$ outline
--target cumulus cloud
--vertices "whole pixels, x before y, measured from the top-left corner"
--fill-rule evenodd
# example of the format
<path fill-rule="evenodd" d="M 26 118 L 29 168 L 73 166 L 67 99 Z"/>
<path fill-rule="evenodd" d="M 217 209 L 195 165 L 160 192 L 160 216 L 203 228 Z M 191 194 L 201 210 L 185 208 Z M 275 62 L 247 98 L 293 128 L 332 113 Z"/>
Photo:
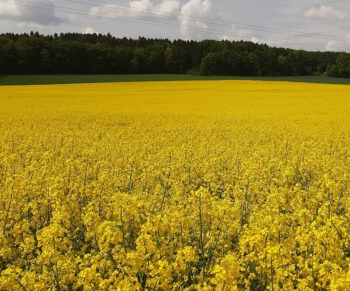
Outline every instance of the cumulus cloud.
<path fill-rule="evenodd" d="M 81 31 L 86 34 L 91 34 L 96 33 L 95 29 L 89 26 L 87 27 L 86 27 Z"/>
<path fill-rule="evenodd" d="M 333 40 L 332 41 L 328 41 L 325 48 L 326 51 L 337 51 L 337 42 Z"/>
<path fill-rule="evenodd" d="M 325 50 L 328 51 L 349 51 L 350 49 L 350 33 L 347 33 L 341 37 L 336 38 L 338 39 L 330 40 L 328 41 L 325 46 Z"/>
<path fill-rule="evenodd" d="M 203 34 L 208 28 L 208 23 L 204 21 L 203 22 L 204 18 L 213 18 L 215 13 L 214 14 L 213 6 L 211 0 L 189 0 L 186 4 L 182 6 L 181 10 L 181 14 L 179 17 L 180 23 L 181 25 L 180 36 L 185 39 L 199 39 L 203 38 Z"/>
<path fill-rule="evenodd" d="M 241 28 L 236 26 L 237 25 L 232 25 L 230 31 L 227 31 L 227 33 L 220 36 L 219 39 L 222 40 L 228 40 L 232 41 L 235 40 L 250 39 L 251 37 L 251 32 L 250 30 Z"/>
<path fill-rule="evenodd" d="M 0 3 L 0 17 L 4 19 L 11 19 L 16 20 L 23 24 L 23 23 L 44 25 L 55 24 L 61 22 L 61 19 L 56 16 L 55 11 L 55 6 L 53 0 L 39 0 L 34 3 L 30 1 L 23 1 L 20 3 L 14 0 L 9 0 Z"/>
<path fill-rule="evenodd" d="M 155 21 L 162 21 L 167 23 L 172 22 L 180 27 L 180 37 L 186 39 L 201 39 L 206 34 L 205 31 L 209 29 L 208 25 L 208 21 L 204 21 L 204 18 L 214 18 L 213 5 L 211 0 L 190 0 L 182 5 L 179 0 L 163 0 L 157 4 L 150 0 L 135 0 L 129 2 L 125 5 L 105 4 L 92 7 L 90 10 L 90 15 L 102 15 L 113 18 L 120 18 L 143 19 L 154 22 Z"/>
<path fill-rule="evenodd" d="M 163 2 L 158 5 L 155 6 L 155 10 L 156 14 L 160 14 L 170 16 L 177 16 L 180 10 L 180 8 L 181 6 L 179 1 L 175 0 L 163 0 Z"/>
<path fill-rule="evenodd" d="M 264 42 L 263 41 L 257 37 L 252 37 L 250 40 L 251 42 L 259 44 Z"/>
<path fill-rule="evenodd" d="M 138 16 L 138 15 L 143 13 L 144 12 L 152 12 L 154 5 L 150 0 L 140 0 L 138 1 L 133 1 L 129 2 L 129 11 L 131 14 L 131 16 Z"/>
<path fill-rule="evenodd" d="M 336 52 L 343 51 L 349 51 L 350 47 L 349 46 L 349 42 L 346 42 L 338 40 L 332 40 L 328 41 L 325 47 L 325 50 L 328 51 L 338 51 Z M 349 38 L 346 36 L 345 40 L 347 40 Z"/>
<path fill-rule="evenodd" d="M 306 11 L 305 16 L 309 18 L 321 18 L 326 19 L 324 18 L 331 19 L 343 19 L 346 17 L 346 13 L 342 11 L 338 10 L 335 9 L 329 6 L 323 5 L 319 6 L 321 7 L 313 7 Z"/>
<path fill-rule="evenodd" d="M 10 19 L 19 21 L 21 23 L 35 24 L 44 25 L 56 24 L 62 21 L 61 19 L 56 16 L 55 9 L 55 5 L 53 0 L 38 0 L 34 3 L 31 1 L 26 0 L 19 2 L 12 0 L 8 0 L 6 1 L 0 2 L 0 17 L 3 19 Z"/>
<path fill-rule="evenodd" d="M 154 19 L 154 17 L 160 18 L 163 17 L 173 17 L 178 15 L 180 8 L 180 2 L 177 0 L 163 0 L 160 4 L 155 4 L 149 0 L 138 0 L 134 1 L 131 1 L 126 5 L 105 4 L 93 7 L 89 10 L 91 15 L 105 15 L 109 17 L 122 17 L 133 18 Z"/>
<path fill-rule="evenodd" d="M 0 2 L 0 16 L 3 17 L 7 17 L 5 16 L 12 17 L 16 17 L 20 16 L 18 7 L 14 1 L 8 0 L 10 1 Z"/>

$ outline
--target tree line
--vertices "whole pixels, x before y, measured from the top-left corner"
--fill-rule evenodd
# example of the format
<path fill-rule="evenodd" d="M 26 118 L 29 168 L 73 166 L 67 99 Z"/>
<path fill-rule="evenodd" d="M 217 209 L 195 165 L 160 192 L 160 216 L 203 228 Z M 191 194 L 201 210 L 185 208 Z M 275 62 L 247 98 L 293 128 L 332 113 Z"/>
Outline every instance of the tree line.
<path fill-rule="evenodd" d="M 47 35 L 32 32 L 28 34 L 0 34 L 0 74 L 121 74 L 182 73 L 189 73 L 205 75 L 269 76 L 282 76 L 315 75 L 325 74 L 336 77 L 350 77 L 350 54 L 342 52 L 327 52 L 296 50 L 276 47 L 244 41 L 217 41 L 213 40 L 195 41 L 141 38 L 136 39 L 124 38 L 116 38 L 111 35 L 70 33 Z"/>

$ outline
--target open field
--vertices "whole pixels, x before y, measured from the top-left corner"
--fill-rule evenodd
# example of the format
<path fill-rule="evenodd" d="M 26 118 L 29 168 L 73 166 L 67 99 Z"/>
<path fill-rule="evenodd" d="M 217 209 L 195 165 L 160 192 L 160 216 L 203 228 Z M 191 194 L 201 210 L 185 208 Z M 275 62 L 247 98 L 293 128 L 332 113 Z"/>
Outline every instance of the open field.
<path fill-rule="evenodd" d="M 214 80 L 250 80 L 273 81 L 303 82 L 312 83 L 337 84 L 350 84 L 350 79 L 337 78 L 333 78 L 322 76 L 301 76 L 279 77 L 248 77 L 226 76 L 212 76 L 210 77 L 194 75 L 174 74 L 147 74 L 143 75 L 132 74 L 128 75 L 18 75 L 0 76 L 0 85 L 29 85 L 52 84 L 88 83 L 119 82 L 129 82 L 152 81 L 182 81 L 207 80 L 205 81 Z"/>
<path fill-rule="evenodd" d="M 157 82 L 31 86 L 0 86 L 0 290 L 294 290 L 350 290 L 350 87 L 345 85 L 252 81 L 203 81 Z"/>

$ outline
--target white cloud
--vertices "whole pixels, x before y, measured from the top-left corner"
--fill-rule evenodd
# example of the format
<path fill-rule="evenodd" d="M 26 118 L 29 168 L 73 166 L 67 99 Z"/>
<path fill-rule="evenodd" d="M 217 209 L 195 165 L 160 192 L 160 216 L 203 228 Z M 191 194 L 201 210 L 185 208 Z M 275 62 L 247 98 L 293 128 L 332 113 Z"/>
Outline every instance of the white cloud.
<path fill-rule="evenodd" d="M 135 16 L 138 16 L 139 14 L 152 12 L 154 5 L 150 0 L 136 0 L 138 1 L 133 1 L 129 2 L 129 12 Z"/>
<path fill-rule="evenodd" d="M 336 41 L 332 40 L 333 41 L 329 41 L 327 42 L 325 50 L 328 51 L 336 51 L 337 43 Z"/>
<path fill-rule="evenodd" d="M 20 16 L 19 10 L 17 5 L 16 5 L 15 1 L 14 1 L 8 0 L 10 1 L 1 2 L 0 5 L 0 16 L 3 17 L 9 16 L 12 17 L 16 17 Z"/>
<path fill-rule="evenodd" d="M 306 11 L 305 16 L 309 18 L 319 18 L 338 19 L 343 19 L 346 17 L 346 13 L 342 11 L 338 10 L 335 9 L 329 6 L 323 5 L 319 6 L 321 7 L 313 7 Z"/>
<path fill-rule="evenodd" d="M 325 47 L 325 50 L 328 51 L 349 51 L 349 45 L 341 41 L 333 40 L 329 40 L 331 41 L 328 41 Z"/>
<path fill-rule="evenodd" d="M 163 0 L 160 4 L 155 4 L 149 0 L 138 0 L 134 1 L 131 1 L 126 5 L 105 4 L 93 7 L 89 10 L 91 15 L 105 15 L 112 18 L 124 17 L 137 19 L 138 18 L 147 19 L 151 19 L 165 17 L 172 17 L 176 16 L 179 12 L 180 8 L 180 2 L 177 0 Z"/>
<path fill-rule="evenodd" d="M 259 44 L 264 42 L 263 41 L 256 37 L 252 37 L 251 40 L 251 42 Z"/>
<path fill-rule="evenodd" d="M 173 22 L 180 27 L 180 37 L 186 39 L 201 39 L 206 34 L 205 32 L 208 28 L 208 23 L 202 19 L 207 18 L 214 18 L 212 0 L 190 0 L 182 6 L 179 0 L 163 0 L 157 4 L 150 0 L 134 0 L 136 1 L 131 1 L 126 5 L 105 4 L 93 7 L 89 10 L 91 15 L 102 15 L 113 18 L 143 19 L 152 22 L 159 21 L 161 26 L 162 21 L 166 23 Z"/>
<path fill-rule="evenodd" d="M 169 16 L 177 16 L 180 11 L 180 6 L 181 8 L 180 2 L 176 0 L 163 0 L 160 4 L 155 6 L 155 10 L 156 14 L 164 15 Z"/>
<path fill-rule="evenodd" d="M 91 34 L 96 33 L 95 29 L 89 26 L 87 27 L 86 27 L 81 31 L 86 34 Z"/>
<path fill-rule="evenodd" d="M 63 21 L 55 15 L 55 5 L 53 0 L 39 0 L 34 3 L 34 2 L 28 0 L 24 0 L 20 2 L 13 0 L 8 0 L 0 3 L 0 17 L 3 19 L 11 19 L 20 21 L 22 23 L 34 24 L 45 25 L 56 24 Z"/>
<path fill-rule="evenodd" d="M 350 49 L 350 33 L 347 33 L 342 36 L 332 40 L 329 40 L 326 44 L 324 48 L 327 51 L 349 51 Z"/>
<path fill-rule="evenodd" d="M 181 9 L 181 14 L 179 18 L 181 26 L 180 32 L 180 36 L 185 39 L 202 39 L 205 32 L 208 28 L 208 24 L 204 21 L 204 18 L 214 18 L 215 14 L 213 10 L 213 6 L 211 0 L 189 0 Z"/>
<path fill-rule="evenodd" d="M 251 31 L 247 29 L 240 28 L 235 25 L 232 25 L 231 27 L 231 31 L 226 31 L 228 32 L 224 34 L 218 39 L 225 40 L 231 40 L 229 41 L 238 40 L 246 40 L 250 38 L 251 38 Z"/>

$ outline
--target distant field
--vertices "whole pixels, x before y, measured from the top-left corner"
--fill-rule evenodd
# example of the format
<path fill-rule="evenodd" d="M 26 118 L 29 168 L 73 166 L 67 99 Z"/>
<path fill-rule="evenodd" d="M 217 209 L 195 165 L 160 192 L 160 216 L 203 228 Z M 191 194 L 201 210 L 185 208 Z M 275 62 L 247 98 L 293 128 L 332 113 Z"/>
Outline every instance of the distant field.
<path fill-rule="evenodd" d="M 58 84 L 81 83 L 94 83 L 117 82 L 128 82 L 151 81 L 174 81 L 197 80 L 252 80 L 275 81 L 305 82 L 310 83 L 341 84 L 350 84 L 350 79 L 332 78 L 321 76 L 314 76 L 270 77 L 247 77 L 225 76 L 220 76 L 210 77 L 194 75 L 176 74 L 146 74 L 142 75 L 132 74 L 130 75 L 16 75 L 0 76 L 0 85 L 18 85 L 41 84 Z"/>

